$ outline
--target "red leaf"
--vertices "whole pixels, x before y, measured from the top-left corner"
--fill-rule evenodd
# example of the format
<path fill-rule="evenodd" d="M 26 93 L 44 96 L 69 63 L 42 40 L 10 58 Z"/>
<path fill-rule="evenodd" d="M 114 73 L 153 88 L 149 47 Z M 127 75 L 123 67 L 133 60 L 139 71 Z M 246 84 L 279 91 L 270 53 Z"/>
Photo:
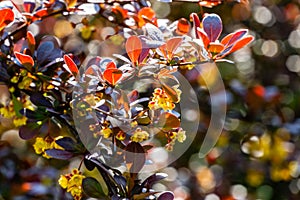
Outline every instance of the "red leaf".
<path fill-rule="evenodd" d="M 142 43 L 138 36 L 132 36 L 128 38 L 125 45 L 126 51 L 129 57 L 133 64 L 134 65 L 138 64 L 139 55 L 141 54 L 142 50 Z"/>
<path fill-rule="evenodd" d="M 199 36 L 200 39 L 201 37 L 204 47 L 207 48 L 210 42 L 210 41 L 207 35 L 201 28 L 197 28 L 197 32 Z"/>
<path fill-rule="evenodd" d="M 106 69 L 117 69 L 117 68 L 114 62 L 109 62 L 108 64 L 107 62 Z"/>
<path fill-rule="evenodd" d="M 191 20 L 193 21 L 194 25 L 193 25 L 196 37 L 198 39 L 200 38 L 200 34 L 199 36 L 198 33 L 197 29 L 200 28 L 200 21 L 198 15 L 196 13 L 192 13 L 190 16 Z"/>
<path fill-rule="evenodd" d="M 110 69 L 106 69 L 103 73 L 103 76 L 104 80 L 108 82 L 110 84 L 114 86 L 119 81 L 122 76 L 122 71 L 118 69 L 112 68 L 108 68 Z"/>
<path fill-rule="evenodd" d="M 217 56 L 220 58 L 224 57 L 229 54 L 234 52 L 242 48 L 254 40 L 254 37 L 250 35 L 248 36 L 247 36 L 238 41 L 233 45 L 231 47 L 227 48 Z"/>
<path fill-rule="evenodd" d="M 75 63 L 71 58 L 71 57 L 67 55 L 63 55 L 65 56 L 63 57 L 65 62 L 67 66 L 67 67 L 64 68 L 68 71 L 68 72 L 73 74 L 75 76 L 77 75 L 79 71 L 76 64 Z"/>
<path fill-rule="evenodd" d="M 34 13 L 34 14 L 31 20 L 34 22 L 34 21 L 39 20 L 44 17 L 48 15 L 49 10 L 46 8 L 42 8 L 44 9 L 41 9 Z"/>
<path fill-rule="evenodd" d="M 183 39 L 184 38 L 179 37 L 175 37 L 170 39 L 166 42 L 166 48 L 165 46 L 167 53 L 168 59 L 172 59 L 173 56 L 175 52 L 180 45 Z"/>
<path fill-rule="evenodd" d="M 34 61 L 32 57 L 28 55 L 17 52 L 14 52 L 15 55 L 17 59 L 22 65 L 26 65 L 28 64 L 32 67 L 34 65 Z"/>
<path fill-rule="evenodd" d="M 204 31 L 205 31 L 210 41 L 211 42 L 215 42 L 219 37 L 222 31 L 222 21 L 220 17 L 216 14 L 206 14 L 202 21 Z"/>
<path fill-rule="evenodd" d="M 228 46 L 234 43 L 240 39 L 245 35 L 247 34 L 248 30 L 246 29 L 242 29 L 240 30 L 239 30 L 224 37 L 221 41 L 222 44 L 226 46 Z"/>
<path fill-rule="evenodd" d="M 0 11 L 0 17 L 1 15 L 0 22 L 0 31 L 1 31 L 9 24 L 13 21 L 14 21 L 14 15 L 13 11 L 9 8 L 5 8 L 1 10 Z"/>

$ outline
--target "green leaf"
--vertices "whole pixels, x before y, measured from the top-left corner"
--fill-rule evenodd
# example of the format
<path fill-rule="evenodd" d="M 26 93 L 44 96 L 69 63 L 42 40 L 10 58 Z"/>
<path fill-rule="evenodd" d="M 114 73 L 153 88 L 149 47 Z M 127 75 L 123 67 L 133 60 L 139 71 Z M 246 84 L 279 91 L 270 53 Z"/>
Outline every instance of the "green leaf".
<path fill-rule="evenodd" d="M 90 197 L 97 198 L 105 197 L 105 195 L 100 184 L 96 179 L 91 177 L 86 177 L 88 178 L 83 179 L 82 184 L 83 190 L 86 195 Z"/>
<path fill-rule="evenodd" d="M 13 95 L 12 94 L 13 107 L 17 117 L 22 117 L 22 113 L 21 115 L 20 111 L 23 107 L 23 104 Z"/>

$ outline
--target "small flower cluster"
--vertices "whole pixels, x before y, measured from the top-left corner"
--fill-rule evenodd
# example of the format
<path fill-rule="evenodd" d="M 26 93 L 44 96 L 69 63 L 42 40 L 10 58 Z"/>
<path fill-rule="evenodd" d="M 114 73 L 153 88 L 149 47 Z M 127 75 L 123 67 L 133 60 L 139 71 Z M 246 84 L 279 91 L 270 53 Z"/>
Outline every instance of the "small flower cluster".
<path fill-rule="evenodd" d="M 151 110 L 155 110 L 161 108 L 166 111 L 169 110 L 173 110 L 175 107 L 175 105 L 171 98 L 168 95 L 164 90 L 160 88 L 156 88 L 153 93 L 153 97 L 151 101 L 149 102 L 148 106 Z M 180 94 L 180 90 L 176 91 L 176 92 Z"/>
<path fill-rule="evenodd" d="M 82 196 L 83 191 L 82 190 L 82 180 L 86 177 L 77 169 L 73 169 L 71 173 L 63 175 L 61 175 L 59 180 L 58 181 L 59 185 L 73 196 L 75 200 L 80 200 Z"/>
<path fill-rule="evenodd" d="M 186 132 L 181 128 L 180 127 L 177 131 L 173 131 L 168 133 L 167 136 L 168 139 L 168 143 L 165 147 L 168 151 L 172 151 L 175 144 L 176 140 L 181 143 L 183 143 L 186 139 L 186 134 L 185 134 Z"/>
<path fill-rule="evenodd" d="M 37 155 L 38 154 L 42 154 L 42 156 L 48 159 L 51 158 L 48 154 L 47 156 L 46 150 L 53 149 L 62 149 L 62 150 L 64 149 L 55 142 L 55 141 L 64 137 L 60 136 L 54 139 L 50 137 L 43 138 L 41 137 L 37 137 L 35 143 L 33 145 L 34 149 Z"/>
<path fill-rule="evenodd" d="M 137 128 L 131 137 L 131 141 L 136 142 L 142 142 L 149 139 L 149 133 L 145 131 L 141 130 L 141 128 Z"/>
<path fill-rule="evenodd" d="M 18 113 L 17 114 L 15 109 L 14 102 L 12 101 L 10 101 L 7 105 L 0 108 L 0 114 L 5 118 L 13 119 L 13 124 L 17 127 L 19 127 L 26 124 L 27 120 L 28 119 L 24 116 Z M 26 100 L 27 99 L 22 100 L 18 98 L 17 98 L 14 100 L 19 102 L 17 103 L 23 104 L 21 105 L 25 108 L 32 109 L 30 101 Z"/>

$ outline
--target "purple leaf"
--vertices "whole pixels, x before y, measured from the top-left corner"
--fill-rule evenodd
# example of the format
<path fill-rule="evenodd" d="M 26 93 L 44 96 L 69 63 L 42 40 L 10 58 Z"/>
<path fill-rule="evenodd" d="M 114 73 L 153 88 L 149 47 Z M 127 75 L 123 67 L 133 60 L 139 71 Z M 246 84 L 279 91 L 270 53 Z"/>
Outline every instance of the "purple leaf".
<path fill-rule="evenodd" d="M 216 14 L 207 14 L 203 19 L 202 24 L 203 22 L 203 28 L 206 33 L 207 34 L 210 41 L 211 42 L 215 42 L 219 37 L 222 31 L 222 21 L 220 17 Z"/>
<path fill-rule="evenodd" d="M 174 200 L 174 194 L 171 192 L 165 192 L 161 194 L 157 199 L 158 200 Z"/>
<path fill-rule="evenodd" d="M 67 160 L 73 157 L 74 154 L 70 152 L 64 150 L 58 149 L 48 149 L 50 150 L 46 150 L 47 155 L 49 155 L 51 157 L 56 159 Z"/>

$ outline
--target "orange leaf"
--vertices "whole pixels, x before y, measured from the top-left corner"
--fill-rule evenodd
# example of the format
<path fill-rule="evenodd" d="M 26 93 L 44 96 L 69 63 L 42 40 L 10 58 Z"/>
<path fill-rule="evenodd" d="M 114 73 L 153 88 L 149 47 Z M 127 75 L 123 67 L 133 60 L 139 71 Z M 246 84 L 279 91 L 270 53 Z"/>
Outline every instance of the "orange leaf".
<path fill-rule="evenodd" d="M 69 55 L 64 55 L 64 57 L 63 57 L 65 62 L 67 66 L 67 67 L 64 68 L 68 71 L 68 72 L 73 74 L 75 76 L 77 75 L 79 70 L 78 70 L 77 66 L 74 61 L 73 61 Z"/>
<path fill-rule="evenodd" d="M 0 11 L 0 17 L 1 15 L 0 22 L 0 31 L 1 31 L 9 24 L 13 21 L 14 21 L 14 15 L 13 11 L 9 8 L 5 8 L 1 10 Z"/>
<path fill-rule="evenodd" d="M 246 29 L 243 29 L 239 30 L 233 33 L 229 34 L 222 39 L 221 42 L 224 45 L 228 46 L 234 43 L 239 40 L 245 35 L 247 34 L 248 30 Z"/>
<path fill-rule="evenodd" d="M 153 9 L 149 7 L 145 7 L 140 10 L 139 9 L 138 15 L 138 19 L 139 19 L 138 23 L 139 27 L 142 27 L 146 23 L 144 19 L 147 19 L 147 21 L 154 22 L 155 22 L 155 13 Z"/>
<path fill-rule="evenodd" d="M 173 56 L 175 52 L 180 45 L 183 39 L 182 37 L 176 37 L 169 39 L 166 43 L 166 48 L 168 59 L 172 59 Z"/>
<path fill-rule="evenodd" d="M 168 112 L 166 112 L 162 113 L 159 117 L 158 123 L 158 127 L 161 128 L 165 131 L 169 131 L 173 129 L 173 128 L 177 128 L 180 127 L 180 122 L 178 118 L 174 115 Z"/>
<path fill-rule="evenodd" d="M 108 82 L 110 84 L 114 86 L 119 81 L 122 76 L 122 71 L 118 69 L 112 68 L 108 68 L 110 69 L 106 69 L 103 73 L 103 76 L 104 80 Z"/>
<path fill-rule="evenodd" d="M 44 17 L 48 15 L 49 10 L 46 8 L 42 8 L 44 9 L 41 9 L 35 12 L 31 20 L 34 22 L 34 21 L 39 20 Z"/>
<path fill-rule="evenodd" d="M 223 44 L 219 43 L 212 42 L 209 44 L 209 48 L 208 51 L 212 53 L 217 53 L 215 54 L 219 53 L 225 49 L 223 48 L 225 48 Z"/>
<path fill-rule="evenodd" d="M 128 38 L 125 45 L 126 51 L 129 57 L 133 64 L 134 65 L 136 65 L 138 63 L 139 55 L 141 54 L 142 50 L 142 43 L 138 36 L 132 36 Z"/>
<path fill-rule="evenodd" d="M 208 48 L 208 46 L 210 42 L 210 41 L 207 35 L 202 29 L 198 28 L 197 27 L 197 32 L 198 36 L 202 39 L 203 44 L 205 48 Z"/>
<path fill-rule="evenodd" d="M 17 59 L 22 65 L 26 65 L 28 64 L 32 67 L 34 65 L 34 61 L 32 57 L 28 55 L 17 52 L 14 52 L 15 55 Z"/>
<path fill-rule="evenodd" d="M 33 32 L 27 31 L 27 39 L 30 45 L 35 45 L 36 43 L 34 36 L 32 33 Z"/>
<path fill-rule="evenodd" d="M 117 69 L 116 64 L 113 62 L 109 62 L 108 64 L 107 62 L 106 69 Z"/>
<path fill-rule="evenodd" d="M 250 35 L 248 36 L 247 36 L 236 42 L 231 48 L 227 48 L 222 52 L 221 53 L 218 57 L 220 58 L 224 57 L 229 54 L 234 52 L 242 48 L 254 40 L 254 37 Z"/>
<path fill-rule="evenodd" d="M 187 34 L 190 30 L 190 25 L 188 21 L 184 18 L 182 18 L 178 20 L 176 33 L 180 34 L 181 35 Z"/>

